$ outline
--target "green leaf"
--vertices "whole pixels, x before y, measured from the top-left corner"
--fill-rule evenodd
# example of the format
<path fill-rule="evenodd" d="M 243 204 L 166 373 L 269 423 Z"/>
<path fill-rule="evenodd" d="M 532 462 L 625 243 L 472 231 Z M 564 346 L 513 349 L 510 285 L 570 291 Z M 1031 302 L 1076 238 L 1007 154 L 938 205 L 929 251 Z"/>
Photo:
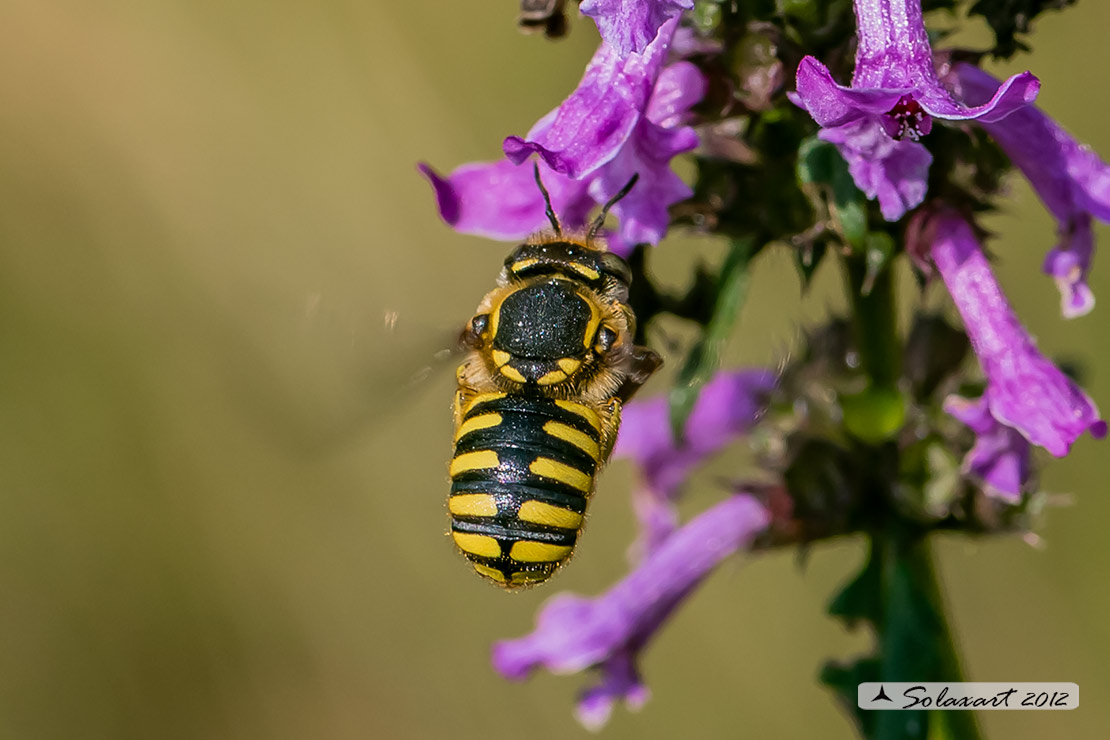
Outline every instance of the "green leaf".
<path fill-rule="evenodd" d="M 859 683 L 879 681 L 880 669 L 878 658 L 866 657 L 847 664 L 830 661 L 822 667 L 819 677 L 820 682 L 832 689 L 847 711 L 856 721 L 864 738 L 872 737 L 873 728 L 879 712 L 863 710 L 858 707 L 858 687 Z"/>
<path fill-rule="evenodd" d="M 799 181 L 804 188 L 823 200 L 828 212 L 833 230 L 842 237 L 846 244 L 857 251 L 863 251 L 867 235 L 867 218 L 866 197 L 856 186 L 851 176 L 846 162 L 833 144 L 810 137 L 804 141 L 799 149 L 797 170 Z"/>
<path fill-rule="evenodd" d="M 882 618 L 882 563 L 881 558 L 873 545 L 866 563 L 860 571 L 834 598 L 829 604 L 828 613 L 843 620 L 849 628 L 855 627 L 858 622 L 865 621 L 875 625 L 881 624 Z"/>
<path fill-rule="evenodd" d="M 716 288 L 712 314 L 705 326 L 702 336 L 689 353 L 668 398 L 670 423 L 675 440 L 682 441 L 685 437 L 685 425 L 703 387 L 711 378 L 719 366 L 721 350 L 727 340 L 747 293 L 750 261 L 754 253 L 754 239 L 749 237 L 734 241 L 722 267 Z"/>
<path fill-rule="evenodd" d="M 822 670 L 821 681 L 833 688 L 854 714 L 864 738 L 868 740 L 924 740 L 941 737 L 957 740 L 980 740 L 973 713 L 966 712 L 884 711 L 856 711 L 856 686 L 863 681 L 906 682 L 957 681 L 961 679 L 950 635 L 942 611 L 943 605 L 933 571 L 930 552 L 926 541 L 917 530 L 894 527 L 872 535 L 870 557 L 861 571 L 832 602 L 829 613 L 848 619 L 865 619 L 873 625 L 877 636 L 876 653 L 848 664 L 830 663 Z"/>

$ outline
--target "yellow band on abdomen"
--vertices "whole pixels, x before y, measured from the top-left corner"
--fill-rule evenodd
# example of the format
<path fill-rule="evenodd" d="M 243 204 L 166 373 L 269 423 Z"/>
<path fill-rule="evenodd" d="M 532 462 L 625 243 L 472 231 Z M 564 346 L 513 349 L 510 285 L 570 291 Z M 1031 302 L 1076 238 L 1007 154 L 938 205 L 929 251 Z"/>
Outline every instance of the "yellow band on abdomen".
<path fill-rule="evenodd" d="M 569 529 L 577 529 L 582 525 L 583 515 L 568 509 L 535 500 L 529 500 L 520 505 L 518 516 L 520 520 L 530 523 Z"/>
<path fill-rule="evenodd" d="M 513 544 L 510 553 L 511 558 L 520 562 L 554 562 L 564 559 L 571 551 L 573 547 L 530 541 L 519 541 Z"/>
<path fill-rule="evenodd" d="M 600 420 L 596 412 L 584 405 L 575 402 L 563 400 L 555 400 L 555 404 L 559 407 L 563 409 L 579 416 L 589 423 L 599 434 L 601 430 Z"/>
<path fill-rule="evenodd" d="M 501 464 L 496 452 L 492 450 L 480 450 L 459 455 L 450 462 L 449 474 L 453 477 L 465 472 L 474 470 L 496 468 Z"/>
<path fill-rule="evenodd" d="M 529 470 L 536 475 L 558 481 L 588 494 L 592 488 L 592 477 L 586 473 L 568 465 L 549 458 L 539 457 L 530 464 Z"/>
<path fill-rule="evenodd" d="M 452 536 L 457 546 L 466 553 L 480 557 L 497 558 L 501 556 L 501 548 L 499 544 L 493 537 L 468 533 L 452 532 Z"/>
<path fill-rule="evenodd" d="M 487 494 L 463 494 L 451 496 L 448 501 L 448 507 L 451 514 L 457 516 L 467 516 L 490 517 L 498 515 L 498 508 L 494 496 Z"/>
<path fill-rule="evenodd" d="M 497 413 L 489 413 L 470 418 L 460 425 L 455 434 L 455 442 L 457 443 L 464 436 L 472 432 L 484 429 L 495 427 L 501 424 L 502 420 L 502 416 Z"/>
<path fill-rule="evenodd" d="M 551 436 L 563 441 L 567 442 L 581 450 L 591 457 L 596 463 L 600 457 L 600 451 L 598 443 L 588 435 L 574 428 L 556 421 L 549 421 L 543 425 L 543 431 Z"/>

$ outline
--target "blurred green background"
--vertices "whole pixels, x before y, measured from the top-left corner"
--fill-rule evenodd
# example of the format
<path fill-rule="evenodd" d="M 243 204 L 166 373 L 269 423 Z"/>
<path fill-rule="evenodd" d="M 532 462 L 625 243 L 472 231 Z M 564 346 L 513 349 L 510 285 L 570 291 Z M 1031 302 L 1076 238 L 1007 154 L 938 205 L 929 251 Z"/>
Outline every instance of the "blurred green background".
<path fill-rule="evenodd" d="M 591 24 L 575 22 L 569 39 L 554 45 L 514 31 L 515 3 L 248 0 L 237 3 L 5 0 L 0 18 L 0 738 L 483 738 L 558 738 L 585 735 L 570 716 L 580 678 L 536 677 L 525 685 L 506 684 L 487 665 L 491 640 L 525 633 L 541 600 L 558 589 L 595 593 L 622 575 L 633 526 L 626 496 L 633 474 L 623 463 L 607 471 L 576 561 L 551 588 L 507 596 L 475 579 L 444 537 L 452 373 L 440 372 L 410 391 L 397 390 L 489 289 L 507 246 L 454 234 L 436 218 L 430 191 L 413 167 L 423 159 L 446 171 L 465 161 L 495 158 L 503 135 L 522 132 L 573 88 L 597 40 Z M 851 726 L 815 677 L 821 661 L 867 649 L 868 635 L 846 633 L 822 612 L 828 598 L 862 558 L 859 541 L 816 548 L 802 568 L 788 551 L 722 568 L 652 645 L 642 665 L 655 696 L 639 715 L 617 711 L 607 737 L 854 737 Z M 943 541 L 939 551 L 952 616 L 974 680 L 1077 681 L 1084 701 L 1078 712 L 986 713 L 989 738 L 1104 737 L 1110 722 L 1107 448 L 1085 438 L 1045 475 L 1048 489 L 1075 494 L 1072 505 L 1048 513 L 1039 550 L 1017 539 Z M 1091 395 L 1110 410 L 1110 360 L 1104 306 L 1085 319 L 1062 321 L 1055 286 L 1038 271 L 1055 225 L 1017 178 L 1008 211 L 991 220 L 1003 283 L 1044 350 L 1083 362 Z M 1042 104 L 1083 140 L 1110 155 L 1110 76 L 1100 54 L 1110 6 L 1090 2 L 1038 23 L 1034 54 L 1016 61 L 1043 79 Z M 825 314 L 840 286 L 833 270 L 804 301 L 785 255 L 771 252 L 757 263 L 754 294 L 735 336 L 733 362 L 770 362 L 792 345 L 802 323 Z M 659 247 L 657 269 L 686 276 L 694 254 L 716 260 L 720 246 L 678 236 Z M 691 512 L 721 495 L 709 476 L 689 493 Z M 1110 264 L 1094 273 L 1095 294 L 1110 301 Z M 726 460 L 715 472 L 742 474 Z"/>

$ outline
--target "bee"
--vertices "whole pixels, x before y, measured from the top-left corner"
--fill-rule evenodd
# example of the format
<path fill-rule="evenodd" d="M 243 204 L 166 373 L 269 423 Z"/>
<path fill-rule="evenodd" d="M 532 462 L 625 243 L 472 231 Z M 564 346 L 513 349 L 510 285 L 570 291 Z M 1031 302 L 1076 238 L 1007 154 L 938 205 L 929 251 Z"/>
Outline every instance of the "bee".
<path fill-rule="evenodd" d="M 482 300 L 460 337 L 467 353 L 457 371 L 458 386 L 454 402 L 454 452 L 450 465 L 451 487 L 448 505 L 454 542 L 480 575 L 505 588 L 535 585 L 548 579 L 571 555 L 583 527 L 585 514 L 599 471 L 610 455 L 619 429 L 622 406 L 663 363 L 658 353 L 633 343 L 637 321 L 628 301 L 631 271 L 623 259 L 607 250 L 597 234 L 610 208 L 634 187 L 636 175 L 606 204 L 587 231 L 564 234 L 536 166 L 535 177 L 552 227 L 529 237 L 506 258 L 496 286 Z"/>
<path fill-rule="evenodd" d="M 523 32 L 532 33 L 542 30 L 547 38 L 559 38 L 565 35 L 566 31 L 565 0 L 521 0 L 518 21 L 518 25 Z"/>

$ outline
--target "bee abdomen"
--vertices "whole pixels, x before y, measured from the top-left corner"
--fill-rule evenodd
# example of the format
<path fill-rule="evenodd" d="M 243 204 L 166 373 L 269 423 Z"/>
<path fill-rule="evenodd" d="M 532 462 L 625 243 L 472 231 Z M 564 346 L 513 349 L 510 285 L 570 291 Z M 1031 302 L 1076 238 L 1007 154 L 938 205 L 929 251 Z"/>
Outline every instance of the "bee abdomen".
<path fill-rule="evenodd" d="M 571 554 L 583 524 L 586 509 L 600 462 L 600 421 L 596 413 L 582 404 L 539 397 L 501 396 L 485 400 L 478 398 L 465 412 L 456 433 L 455 452 L 451 464 L 452 487 L 448 505 L 452 518 L 452 534 L 456 543 L 480 574 L 510 588 L 545 581 Z"/>

